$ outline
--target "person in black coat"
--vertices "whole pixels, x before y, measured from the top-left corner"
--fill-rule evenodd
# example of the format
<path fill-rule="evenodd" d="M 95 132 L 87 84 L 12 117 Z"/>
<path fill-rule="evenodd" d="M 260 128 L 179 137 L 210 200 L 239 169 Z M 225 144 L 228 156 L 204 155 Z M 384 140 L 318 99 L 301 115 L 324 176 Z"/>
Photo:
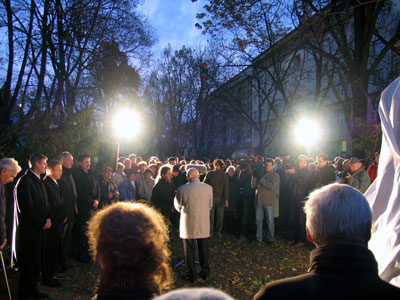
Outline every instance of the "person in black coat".
<path fill-rule="evenodd" d="M 258 300 L 265 299 L 302 299 L 306 300 L 325 299 L 400 299 L 400 289 L 382 280 L 378 274 L 378 266 L 373 254 L 368 248 L 368 242 L 371 236 L 371 229 L 372 215 L 370 207 L 364 196 L 357 190 L 347 185 L 334 183 L 326 186 L 311 193 L 305 207 L 307 218 L 307 237 L 317 248 L 310 252 L 310 268 L 307 274 L 284 279 L 269 283 L 260 290 L 254 299 Z"/>
<path fill-rule="evenodd" d="M 298 159 L 298 167 L 295 172 L 292 187 L 292 194 L 293 196 L 291 204 L 293 207 L 293 211 L 294 213 L 292 222 L 293 224 L 293 239 L 288 244 L 295 244 L 296 248 L 304 246 L 306 242 L 305 222 L 306 220 L 304 210 L 304 203 L 310 191 L 312 183 L 311 180 L 311 175 L 307 165 L 308 163 L 307 157 L 304 155 L 300 155 Z"/>
<path fill-rule="evenodd" d="M 329 160 L 329 159 L 328 155 L 322 153 L 317 156 L 317 162 L 318 166 L 313 176 L 313 186 L 314 188 L 318 188 L 329 184 L 335 182 L 336 178 L 336 176 L 334 168 L 328 164 Z"/>
<path fill-rule="evenodd" d="M 239 195 L 237 205 L 238 211 L 240 211 L 239 217 L 240 219 L 240 237 L 243 241 L 250 232 L 255 231 L 255 209 L 254 196 L 255 192 L 251 185 L 251 179 L 252 175 L 251 173 L 249 164 L 242 162 L 239 167 L 238 179 Z"/>
<path fill-rule="evenodd" d="M 188 181 L 186 177 L 186 171 L 185 174 L 181 172 L 180 167 L 181 169 L 180 165 L 174 165 L 172 171 L 173 178 L 172 180 L 176 189 L 182 185 L 187 183 Z"/>
<path fill-rule="evenodd" d="M 20 275 L 18 289 L 18 298 L 22 299 L 31 298 L 46 298 L 50 296 L 39 291 L 37 285 L 39 278 L 42 264 L 43 246 L 43 231 L 51 228 L 50 209 L 48 203 L 46 188 L 41 176 L 46 173 L 47 162 L 47 157 L 41 154 L 32 154 L 30 161 L 31 167 L 19 180 L 15 188 L 19 210 L 18 217 L 19 223 L 16 236 L 17 257 Z"/>
<path fill-rule="evenodd" d="M 70 152 L 65 151 L 61 155 L 60 159 L 62 164 L 62 175 L 58 182 L 63 196 L 66 221 L 62 226 L 62 238 L 61 261 L 61 266 L 64 270 L 70 267 L 67 263 L 67 259 L 71 249 L 73 233 L 73 226 L 76 220 L 77 212 L 77 194 L 76 189 L 75 182 L 72 175 L 73 157 Z M 76 249 L 74 249 L 74 250 L 76 254 Z"/>
<path fill-rule="evenodd" d="M 73 176 L 77 193 L 77 200 L 78 214 L 77 221 L 75 224 L 75 234 L 77 238 L 77 259 L 82 262 L 89 262 L 90 258 L 88 250 L 88 240 L 86 234 L 87 223 L 91 216 L 93 210 L 97 209 L 99 204 L 100 194 L 99 187 L 95 176 L 90 169 L 90 157 L 84 154 L 79 156 L 78 160 L 79 166 L 73 172 Z"/>
<path fill-rule="evenodd" d="M 163 216 L 168 219 L 171 219 L 171 211 L 173 207 L 176 189 L 172 181 L 172 171 L 170 165 L 165 165 L 160 168 L 160 171 L 158 181 L 153 189 L 152 194 L 150 201 L 157 209 L 159 209 Z"/>
<path fill-rule="evenodd" d="M 239 188 L 238 175 L 235 171 L 235 166 L 229 166 L 226 170 L 226 174 L 228 175 L 229 181 L 229 207 L 225 208 L 224 214 L 224 218 L 223 231 L 225 233 L 238 234 L 238 226 L 240 221 L 239 218 L 240 212 L 238 208 Z"/>
<path fill-rule="evenodd" d="M 62 246 L 62 226 L 66 221 L 66 217 L 64 205 L 64 201 L 62 195 L 61 190 L 57 181 L 61 178 L 62 172 L 62 165 L 60 161 L 55 160 L 51 160 L 48 164 L 49 175 L 45 178 L 44 182 L 46 187 L 50 212 L 52 226 L 44 232 L 44 244 L 46 256 L 44 256 L 43 273 L 43 284 L 52 287 L 57 287 L 62 285 L 54 278 L 57 272 L 61 267 L 60 258 Z"/>

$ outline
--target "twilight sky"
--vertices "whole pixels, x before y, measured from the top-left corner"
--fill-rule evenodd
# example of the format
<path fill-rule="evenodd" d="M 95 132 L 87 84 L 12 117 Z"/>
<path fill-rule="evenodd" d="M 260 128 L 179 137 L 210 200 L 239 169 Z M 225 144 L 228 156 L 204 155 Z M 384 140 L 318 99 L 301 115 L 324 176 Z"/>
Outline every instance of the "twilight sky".
<path fill-rule="evenodd" d="M 193 46 L 199 44 L 206 44 L 207 40 L 206 36 L 202 35 L 200 30 L 195 28 L 196 18 L 196 13 L 202 10 L 202 8 L 206 1 L 198 0 L 195 2 L 188 0 L 145 0 L 143 5 L 138 8 L 148 17 L 149 22 L 155 29 L 159 41 L 152 47 L 155 54 L 155 58 L 159 58 L 164 48 L 170 43 L 174 51 L 175 50 L 179 50 L 183 45 L 188 46 Z"/>

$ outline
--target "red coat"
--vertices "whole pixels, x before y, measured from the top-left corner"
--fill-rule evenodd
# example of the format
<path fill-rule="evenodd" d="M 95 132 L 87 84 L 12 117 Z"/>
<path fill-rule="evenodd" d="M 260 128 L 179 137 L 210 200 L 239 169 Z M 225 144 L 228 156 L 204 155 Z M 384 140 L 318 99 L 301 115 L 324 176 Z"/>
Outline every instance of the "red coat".
<path fill-rule="evenodd" d="M 378 164 L 376 161 L 372 161 L 374 162 L 368 167 L 367 171 L 370 177 L 371 183 L 374 181 L 377 176 Z"/>

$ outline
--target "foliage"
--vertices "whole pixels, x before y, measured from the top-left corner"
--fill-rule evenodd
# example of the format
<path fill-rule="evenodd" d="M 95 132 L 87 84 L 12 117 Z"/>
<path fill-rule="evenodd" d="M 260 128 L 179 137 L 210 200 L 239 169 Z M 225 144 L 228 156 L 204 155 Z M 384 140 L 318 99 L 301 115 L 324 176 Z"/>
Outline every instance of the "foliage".
<path fill-rule="evenodd" d="M 358 156 L 366 161 L 371 161 L 374 157 L 374 153 L 380 151 L 380 148 L 382 140 L 382 132 L 380 129 L 379 133 L 365 133 L 361 134 L 354 139 L 353 147 L 353 151 L 354 155 Z"/>
<path fill-rule="evenodd" d="M 13 126 L 7 131 L 10 137 L 18 137 L 16 141 L 17 146 L 12 148 L 2 150 L 1 156 L 14 157 L 26 167 L 25 163 L 32 153 L 42 153 L 50 159 L 58 159 L 61 152 L 68 151 L 72 153 L 76 156 L 80 154 L 87 153 L 93 157 L 98 156 L 100 140 L 101 140 L 92 108 L 71 114 L 64 117 L 62 122 L 55 126 L 54 119 L 59 119 L 53 115 L 46 115 L 43 113 L 38 115 L 24 127 L 20 128 Z M 5 141 L 7 137 L 3 136 L 1 140 Z"/>

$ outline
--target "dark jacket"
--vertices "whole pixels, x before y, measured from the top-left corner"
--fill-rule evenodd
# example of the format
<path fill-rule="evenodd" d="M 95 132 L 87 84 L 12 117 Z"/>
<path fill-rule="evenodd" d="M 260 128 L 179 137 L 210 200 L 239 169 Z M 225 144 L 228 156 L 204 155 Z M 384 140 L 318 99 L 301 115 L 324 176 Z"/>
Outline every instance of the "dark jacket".
<path fill-rule="evenodd" d="M 176 177 L 173 177 L 173 182 L 174 184 L 176 189 L 182 185 L 187 183 L 188 181 L 186 177 L 186 174 L 184 174 L 180 172 L 179 173 Z"/>
<path fill-rule="evenodd" d="M 81 169 L 83 168 L 77 167 L 73 172 L 73 177 L 75 182 L 77 194 L 77 200 L 78 214 L 82 221 L 90 219 L 90 214 L 93 207 L 94 200 L 100 200 L 100 193 L 97 181 L 94 174 L 93 174 L 90 169 L 87 173 Z"/>
<path fill-rule="evenodd" d="M 321 168 L 317 168 L 313 176 L 313 188 L 318 188 L 329 184 L 335 182 L 336 178 L 336 176 L 334 168 L 328 164 L 327 165 Z"/>
<path fill-rule="evenodd" d="M 205 179 L 204 177 L 204 182 L 212 186 L 213 190 L 213 197 L 216 198 L 225 200 L 229 200 L 229 182 L 228 175 L 226 175 L 222 169 L 217 171 L 216 170 L 212 170 L 207 173 Z"/>
<path fill-rule="evenodd" d="M 16 237 L 16 246 L 19 269 L 22 278 L 27 278 L 23 281 L 20 281 L 18 291 L 20 295 L 30 297 L 35 291 L 42 264 L 42 257 L 45 255 L 43 247 L 43 238 L 44 232 L 43 228 L 47 220 L 50 216 L 46 187 L 41 177 L 36 176 L 29 168 L 20 179 L 15 187 L 16 191 L 17 201 L 20 211 L 18 215 L 19 224 L 17 228 Z"/>
<path fill-rule="evenodd" d="M 74 180 L 72 174 L 72 169 L 67 169 L 63 167 L 63 173 L 61 177 L 58 181 L 64 201 L 65 214 L 69 221 L 72 222 L 74 221 L 77 213 L 77 194 Z"/>
<path fill-rule="evenodd" d="M 64 220 L 66 216 L 65 212 L 64 201 L 61 192 L 60 187 L 56 184 L 52 178 L 48 177 L 47 176 L 45 180 L 44 181 L 46 188 L 48 197 L 48 201 L 50 210 L 50 215 L 52 222 L 57 222 L 62 223 Z"/>
<path fill-rule="evenodd" d="M 98 177 L 99 188 L 100 190 L 99 209 L 103 208 L 105 206 L 109 205 L 117 200 L 119 196 L 119 190 L 117 186 L 111 180 L 105 181 L 101 175 L 100 177 Z M 113 194 L 113 197 L 110 199 L 108 196 L 109 192 Z"/>
<path fill-rule="evenodd" d="M 173 183 L 169 183 L 163 179 L 160 179 L 156 184 L 153 189 L 152 195 L 150 201 L 156 207 L 161 211 L 164 216 L 169 216 L 173 207 L 175 195 L 175 187 Z"/>
<path fill-rule="evenodd" d="M 251 186 L 251 179 L 252 177 L 250 171 L 246 169 L 244 169 L 240 171 L 238 176 L 238 180 L 240 195 L 247 198 L 249 197 L 253 197 L 254 195 L 254 190 Z"/>
<path fill-rule="evenodd" d="M 227 208 L 234 211 L 236 210 L 238 206 L 239 192 L 239 184 L 237 174 L 234 174 L 231 178 L 228 174 L 229 184 L 229 208 Z"/>
<path fill-rule="evenodd" d="M 6 238 L 6 228 L 5 224 L 6 212 L 6 198 L 5 189 L 2 183 L 0 181 L 0 245 L 3 244 Z"/>
<path fill-rule="evenodd" d="M 364 247 L 351 245 L 345 245 L 337 244 L 317 248 L 312 251 L 310 255 L 310 268 L 309 273 L 302 275 L 272 282 L 268 284 L 260 290 L 254 299 L 304 299 L 308 300 L 321 299 L 400 299 L 400 289 L 382 280 L 378 275 L 378 270 L 377 263 L 371 251 Z"/>
<path fill-rule="evenodd" d="M 47 220 L 50 216 L 50 208 L 48 204 L 47 192 L 43 180 L 38 178 L 29 168 L 18 182 L 16 187 L 18 203 L 20 211 L 19 216 L 19 222 L 20 226 L 34 227 L 36 230 L 41 231 Z"/>
<path fill-rule="evenodd" d="M 293 185 L 293 194 L 296 201 L 304 201 L 306 197 L 307 197 L 312 186 L 312 184 L 311 179 L 312 181 L 311 175 L 307 167 L 304 167 L 304 168 L 296 170 L 296 172 L 294 176 Z"/>

